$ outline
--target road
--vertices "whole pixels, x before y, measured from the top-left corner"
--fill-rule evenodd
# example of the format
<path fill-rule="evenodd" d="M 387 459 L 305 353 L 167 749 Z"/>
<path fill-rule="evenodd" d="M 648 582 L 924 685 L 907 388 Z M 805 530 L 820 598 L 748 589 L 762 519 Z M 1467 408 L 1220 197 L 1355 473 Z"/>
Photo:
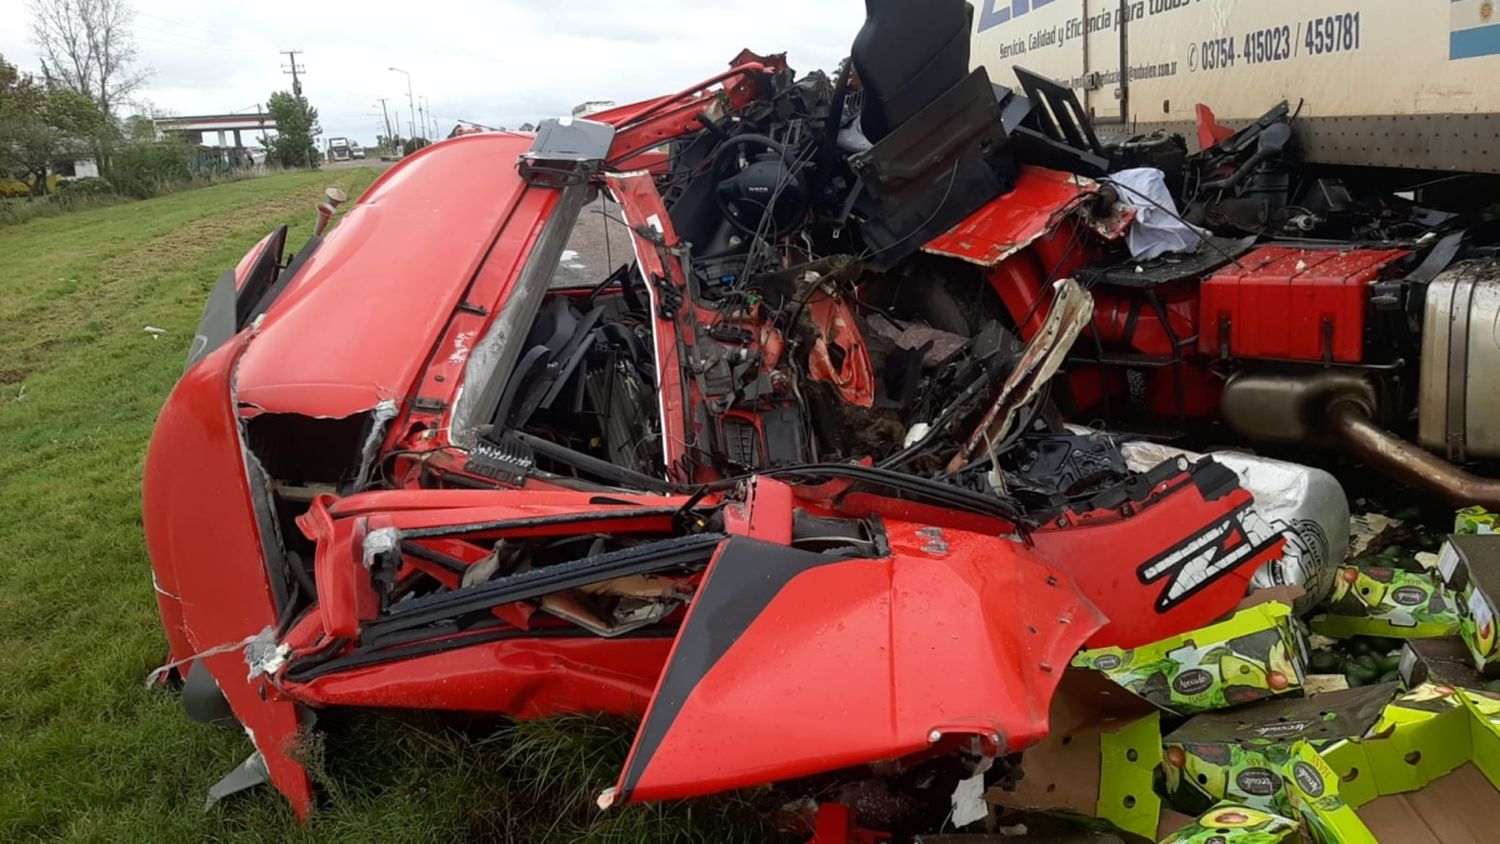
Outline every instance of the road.
<path fill-rule="evenodd" d="M 563 252 L 553 284 L 554 288 L 596 285 L 621 265 L 634 260 L 629 232 L 620 214 L 618 206 L 601 197 L 582 210 L 577 224 Z"/>

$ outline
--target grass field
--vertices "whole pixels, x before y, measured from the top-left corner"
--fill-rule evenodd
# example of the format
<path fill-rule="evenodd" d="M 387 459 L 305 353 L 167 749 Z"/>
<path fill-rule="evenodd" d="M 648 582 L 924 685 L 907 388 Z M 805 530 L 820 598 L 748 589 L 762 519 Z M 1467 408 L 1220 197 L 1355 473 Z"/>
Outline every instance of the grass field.
<path fill-rule="evenodd" d="M 355 196 L 376 176 L 373 168 L 267 177 L 0 228 L 0 841 L 609 841 L 766 840 L 752 808 L 743 797 L 600 813 L 591 806 L 596 789 L 611 783 L 628 747 L 631 725 L 585 718 L 518 724 L 362 713 L 329 713 L 322 719 L 325 741 L 309 750 L 322 801 L 311 825 L 299 828 L 277 793 L 263 788 L 204 810 L 205 789 L 250 752 L 245 735 L 187 722 L 175 691 L 142 685 L 167 652 L 151 589 L 138 506 L 142 459 L 156 413 L 179 373 L 206 294 L 215 279 L 276 223 L 293 223 L 290 245 L 306 238 L 322 188 L 334 183 Z M 159 339 L 143 330 L 149 325 L 167 330 Z"/>

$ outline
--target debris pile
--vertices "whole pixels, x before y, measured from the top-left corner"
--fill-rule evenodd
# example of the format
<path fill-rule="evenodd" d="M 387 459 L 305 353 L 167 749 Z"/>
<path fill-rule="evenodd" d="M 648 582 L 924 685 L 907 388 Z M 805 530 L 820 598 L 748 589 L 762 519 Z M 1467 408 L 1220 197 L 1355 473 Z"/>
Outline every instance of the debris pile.
<path fill-rule="evenodd" d="M 1391 479 L 1462 505 L 1500 505 L 1500 485 L 1471 474 L 1473 460 L 1500 455 L 1487 403 L 1500 389 L 1500 362 L 1479 327 L 1500 318 L 1500 240 L 1489 217 L 1368 174 L 1326 172 L 1297 156 L 1297 112 L 1284 104 L 1235 131 L 1202 110 L 1200 151 L 1176 135 L 1100 141 L 1072 89 L 1017 68 L 1018 90 L 996 85 L 969 57 L 970 7 L 961 0 L 869 0 L 866 26 L 835 73 L 796 76 L 781 55 L 740 54 L 727 71 L 683 92 L 519 133 L 466 133 L 405 158 L 329 228 L 342 198 L 320 205 L 314 236 L 290 258 L 281 226 L 214 285 L 182 379 L 162 410 L 146 465 L 144 520 L 170 653 L 160 677 L 180 680 L 193 718 L 243 727 L 255 750 L 215 796 L 268 780 L 307 818 L 317 799 L 296 743 L 324 707 L 421 708 L 530 718 L 581 711 L 636 716 L 642 725 L 617 781 L 598 784 L 600 808 L 750 788 L 789 788 L 789 811 L 824 843 L 953 829 L 1028 830 L 1063 811 L 1091 818 L 1097 834 L 1157 838 L 1166 802 L 1217 830 L 1241 824 L 1316 836 L 1351 828 L 1399 782 L 1333 754 L 1331 742 L 1384 761 L 1422 685 L 1396 695 L 1396 639 L 1462 635 L 1483 671 L 1493 661 L 1495 586 L 1477 534 L 1408 559 L 1384 548 L 1392 521 L 1351 515 L 1338 475 Z M 1469 715 L 1474 765 L 1485 768 L 1481 682 L 1442 698 Z M 600 255 L 573 241 L 594 212 L 605 219 Z M 1488 512 L 1470 510 L 1463 525 L 1492 528 Z"/>
<path fill-rule="evenodd" d="M 1486 841 L 1500 798 L 1500 682 L 1493 631 L 1495 584 L 1500 581 L 1500 535 L 1493 534 L 1494 516 L 1480 507 L 1459 511 L 1451 538 L 1434 537 L 1378 513 L 1354 516 L 1350 564 L 1334 568 L 1346 582 L 1313 611 L 1311 629 L 1278 600 L 1254 603 L 1221 622 L 1141 647 L 1090 649 L 1079 652 L 1053 703 L 1049 737 L 1014 760 L 1005 778 L 983 792 L 984 814 L 960 815 L 960 800 L 973 797 L 957 788 L 948 828 L 968 831 L 911 836 L 921 842 L 1086 841 L 1158 841 L 1182 844 L 1250 842 Z M 822 842 L 906 840 L 852 827 L 834 830 L 831 825 L 812 840 Z M 1388 599 L 1394 588 L 1412 590 L 1393 606 Z"/>

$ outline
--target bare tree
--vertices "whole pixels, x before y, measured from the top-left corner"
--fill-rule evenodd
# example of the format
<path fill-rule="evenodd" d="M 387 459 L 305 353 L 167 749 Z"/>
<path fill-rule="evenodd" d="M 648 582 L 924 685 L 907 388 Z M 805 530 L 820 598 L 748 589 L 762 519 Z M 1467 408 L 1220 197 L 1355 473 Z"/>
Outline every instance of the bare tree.
<path fill-rule="evenodd" d="M 41 53 L 43 75 L 50 81 L 62 84 L 91 98 L 106 117 L 110 117 L 149 76 L 149 70 L 138 67 L 137 54 L 130 28 L 135 12 L 127 0 L 27 0 L 31 14 L 31 39 Z"/>

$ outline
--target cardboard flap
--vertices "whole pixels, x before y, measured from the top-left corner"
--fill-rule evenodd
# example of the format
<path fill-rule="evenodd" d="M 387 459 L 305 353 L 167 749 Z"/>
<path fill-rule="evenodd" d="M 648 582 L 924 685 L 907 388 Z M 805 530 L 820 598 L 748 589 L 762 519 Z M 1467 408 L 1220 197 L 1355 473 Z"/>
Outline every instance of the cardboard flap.
<path fill-rule="evenodd" d="M 1403 684 L 1410 689 L 1428 683 L 1439 683 L 1458 688 L 1481 688 L 1486 681 L 1472 665 L 1469 649 L 1462 638 L 1454 637 L 1408 641 L 1402 653 L 1400 671 Z"/>
<path fill-rule="evenodd" d="M 1225 621 L 1132 649 L 1104 648 L 1083 651 L 1072 660 L 1075 667 L 1095 670 L 1171 714 L 1187 715 L 1231 707 L 1273 697 L 1301 695 L 1306 673 L 1300 642 L 1291 622 L 1291 607 L 1274 601 L 1247 607 Z"/>
<path fill-rule="evenodd" d="M 1368 773 L 1373 776 L 1378 794 L 1388 795 L 1417 790 L 1446 775 L 1469 760 L 1472 753 L 1469 713 L 1454 689 L 1426 684 L 1403 695 L 1387 707 L 1371 735 L 1361 742 L 1368 760 Z"/>
<path fill-rule="evenodd" d="M 1303 741 L 1293 746 L 1290 758 L 1281 771 L 1287 786 L 1287 800 L 1303 821 L 1306 838 L 1318 844 L 1377 844 L 1378 840 L 1365 825 L 1341 794 L 1339 778 L 1310 743 Z"/>
<path fill-rule="evenodd" d="M 985 796 L 991 804 L 1020 810 L 1063 811 L 1105 819 L 1120 829 L 1155 840 L 1162 803 L 1153 789 L 1154 772 L 1162 757 L 1159 714 L 1142 701 L 1091 672 L 1068 671 L 1053 701 L 1049 715 L 1051 731 L 1043 741 L 1022 753 L 1022 777 L 1014 790 L 990 789 Z"/>
<path fill-rule="evenodd" d="M 1389 683 L 1329 693 L 1306 699 L 1286 699 L 1269 701 L 1230 711 L 1205 713 L 1191 719 L 1167 736 L 1167 744 L 1197 744 L 1255 742 L 1329 741 L 1362 737 L 1379 719 L 1384 708 L 1394 697 L 1398 685 Z"/>
<path fill-rule="evenodd" d="M 1460 634 L 1467 645 L 1475 666 L 1483 675 L 1500 674 L 1500 649 L 1497 645 L 1497 627 L 1500 623 L 1500 611 L 1496 608 L 1500 597 L 1500 535 L 1454 535 L 1444 547 L 1440 560 L 1449 562 L 1441 571 L 1448 589 L 1457 595 L 1456 602 L 1459 616 Z M 1457 565 L 1451 564 L 1456 555 Z"/>

